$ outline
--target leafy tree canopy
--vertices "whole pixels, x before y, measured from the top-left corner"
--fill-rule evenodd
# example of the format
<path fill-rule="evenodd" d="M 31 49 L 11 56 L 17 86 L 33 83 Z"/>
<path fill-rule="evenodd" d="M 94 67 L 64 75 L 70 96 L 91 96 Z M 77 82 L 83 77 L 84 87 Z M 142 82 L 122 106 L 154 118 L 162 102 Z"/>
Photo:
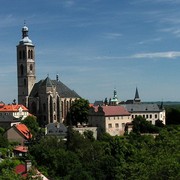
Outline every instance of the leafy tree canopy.
<path fill-rule="evenodd" d="M 138 133 L 158 133 L 159 129 L 155 126 L 153 125 L 144 118 L 142 116 L 138 116 L 132 121 L 133 125 L 133 132 Z"/>
<path fill-rule="evenodd" d="M 70 124 L 73 125 L 77 125 L 78 123 L 83 124 L 83 123 L 87 123 L 88 119 L 89 103 L 89 101 L 82 98 L 75 100 L 72 104 L 70 108 L 70 110 L 68 114 L 67 120 L 67 124 L 70 125 Z"/>
<path fill-rule="evenodd" d="M 38 124 L 35 116 L 30 116 L 26 117 L 23 121 L 22 119 L 21 123 L 26 125 L 33 135 L 33 136 L 37 135 L 37 134 L 39 130 L 39 125 Z"/>

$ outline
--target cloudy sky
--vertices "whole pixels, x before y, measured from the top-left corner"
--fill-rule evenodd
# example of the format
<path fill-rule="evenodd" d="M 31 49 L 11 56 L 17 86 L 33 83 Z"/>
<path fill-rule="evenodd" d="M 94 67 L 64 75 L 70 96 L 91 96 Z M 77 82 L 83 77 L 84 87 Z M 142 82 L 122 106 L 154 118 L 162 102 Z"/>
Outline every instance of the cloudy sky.
<path fill-rule="evenodd" d="M 17 99 L 17 87 L 16 46 L 21 38 L 21 29 L 25 22 L 29 29 L 29 36 L 36 48 L 36 71 L 37 81 L 46 78 L 48 74 L 51 79 L 55 79 L 56 74 L 59 74 L 59 78 L 62 82 L 75 91 L 81 96 L 91 102 L 112 97 L 114 88 L 116 88 L 119 100 L 125 100 L 134 98 L 135 90 L 137 86 L 142 101 L 180 101 L 180 0 L 75 0 L 33 0 L 29 1 L 21 0 L 1 0 L 0 13 L 0 101 L 7 103 L 12 103 L 13 99 Z"/>

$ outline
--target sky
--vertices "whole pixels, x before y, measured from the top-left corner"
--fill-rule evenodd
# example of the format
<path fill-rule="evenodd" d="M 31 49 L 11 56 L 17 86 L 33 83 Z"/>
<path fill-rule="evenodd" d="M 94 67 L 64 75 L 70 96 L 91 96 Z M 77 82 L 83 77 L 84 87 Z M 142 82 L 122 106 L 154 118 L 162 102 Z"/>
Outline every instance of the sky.
<path fill-rule="evenodd" d="M 138 88 L 140 97 L 142 101 L 180 101 L 180 4 L 180 0 L 75 0 L 33 0 L 29 1 L 25 0 L 0 0 L 1 5 L 0 8 L 0 101 L 7 103 L 12 103 L 15 98 L 17 101 L 17 84 L 16 47 L 21 39 L 22 35 L 21 30 L 25 23 L 29 30 L 29 37 L 35 46 L 36 77 L 37 81 L 44 79 L 48 76 L 52 79 L 55 79 L 58 73 L 59 79 L 71 89 L 76 91 L 81 97 L 87 99 L 91 102 L 112 98 L 114 89 L 116 89 L 119 101 L 124 101 L 134 98 L 136 86 Z"/>

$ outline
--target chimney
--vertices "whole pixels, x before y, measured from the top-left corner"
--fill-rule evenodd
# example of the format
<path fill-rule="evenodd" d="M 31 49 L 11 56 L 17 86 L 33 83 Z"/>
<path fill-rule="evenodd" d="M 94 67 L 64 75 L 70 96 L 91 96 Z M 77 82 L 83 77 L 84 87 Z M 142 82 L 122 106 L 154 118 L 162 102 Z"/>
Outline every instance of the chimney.
<path fill-rule="evenodd" d="M 31 168 L 32 165 L 31 160 L 26 160 L 25 163 L 26 172 L 28 172 Z"/>

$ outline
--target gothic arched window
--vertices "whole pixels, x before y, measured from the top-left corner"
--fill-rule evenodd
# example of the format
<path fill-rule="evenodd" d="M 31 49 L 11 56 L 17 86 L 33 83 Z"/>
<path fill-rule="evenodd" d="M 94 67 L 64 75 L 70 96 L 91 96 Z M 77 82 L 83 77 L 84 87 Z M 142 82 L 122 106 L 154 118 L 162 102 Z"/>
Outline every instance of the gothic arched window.
<path fill-rule="evenodd" d="M 22 59 L 22 53 L 23 52 L 19 51 L 19 59 Z"/>
<path fill-rule="evenodd" d="M 31 59 L 33 59 L 33 50 L 31 50 Z"/>
<path fill-rule="evenodd" d="M 24 79 L 24 86 L 26 86 L 26 79 Z"/>
<path fill-rule="evenodd" d="M 32 51 L 28 50 L 28 59 L 32 58 L 31 57 L 31 52 Z"/>
<path fill-rule="evenodd" d="M 24 73 L 24 68 L 22 64 L 20 66 L 20 75 L 23 75 Z"/>
<path fill-rule="evenodd" d="M 33 65 L 31 63 L 30 65 L 30 71 L 34 70 L 33 69 Z"/>
<path fill-rule="evenodd" d="M 23 50 L 23 59 L 25 59 L 26 55 L 25 50 Z"/>

